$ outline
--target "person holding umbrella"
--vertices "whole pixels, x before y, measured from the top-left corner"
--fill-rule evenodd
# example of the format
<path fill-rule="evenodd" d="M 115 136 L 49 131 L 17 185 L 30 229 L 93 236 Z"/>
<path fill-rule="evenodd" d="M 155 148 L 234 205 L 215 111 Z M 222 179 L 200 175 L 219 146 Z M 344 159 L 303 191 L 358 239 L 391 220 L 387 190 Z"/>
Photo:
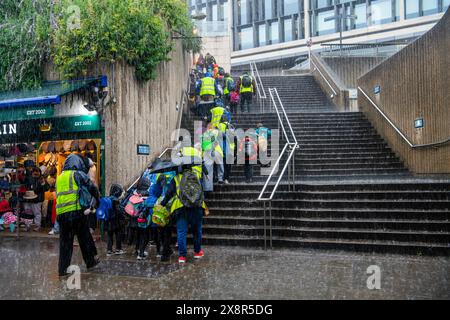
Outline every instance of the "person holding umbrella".
<path fill-rule="evenodd" d="M 204 194 L 198 171 L 193 167 L 197 167 L 202 160 L 194 156 L 184 156 L 180 153 L 181 157 L 174 158 L 172 162 L 161 162 L 155 166 L 151 173 L 167 172 L 174 171 L 173 165 L 176 165 L 176 174 L 170 183 L 162 201 L 160 205 L 164 207 L 171 201 L 170 212 L 174 218 L 177 229 L 177 234 L 179 257 L 179 264 L 185 263 L 187 254 L 186 241 L 189 224 L 191 225 L 194 242 L 194 258 L 199 259 L 205 256 L 201 246 L 202 240 L 202 225 L 204 212 L 207 208 L 204 199 Z"/>

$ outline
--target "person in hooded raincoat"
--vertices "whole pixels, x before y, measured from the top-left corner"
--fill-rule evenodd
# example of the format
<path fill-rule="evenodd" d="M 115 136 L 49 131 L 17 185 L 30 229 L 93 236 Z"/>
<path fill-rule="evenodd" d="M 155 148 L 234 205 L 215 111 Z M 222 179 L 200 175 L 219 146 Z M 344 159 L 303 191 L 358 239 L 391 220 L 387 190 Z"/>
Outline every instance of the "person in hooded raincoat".
<path fill-rule="evenodd" d="M 73 252 L 73 245 L 75 234 L 77 237 L 82 255 L 88 269 L 94 267 L 99 263 L 96 247 L 89 229 L 89 217 L 85 214 L 80 202 L 79 189 L 85 187 L 98 204 L 100 201 L 100 194 L 98 189 L 92 182 L 87 174 L 87 170 L 85 163 L 81 157 L 75 154 L 70 154 L 65 162 L 62 173 L 57 179 L 56 183 L 57 203 L 56 208 L 58 221 L 60 225 L 60 239 L 59 262 L 59 275 L 63 276 L 67 275 L 67 269 L 70 265 Z"/>

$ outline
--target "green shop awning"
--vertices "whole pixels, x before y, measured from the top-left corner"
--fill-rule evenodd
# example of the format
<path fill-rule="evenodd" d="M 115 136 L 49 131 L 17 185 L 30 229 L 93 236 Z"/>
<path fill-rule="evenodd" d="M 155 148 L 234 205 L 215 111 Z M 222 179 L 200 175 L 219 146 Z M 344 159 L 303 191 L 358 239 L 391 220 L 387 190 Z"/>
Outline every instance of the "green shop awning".
<path fill-rule="evenodd" d="M 31 90 L 14 91 L 0 92 L 0 109 L 28 106 L 61 104 L 61 98 L 66 95 L 81 89 L 92 85 L 96 85 L 100 87 L 107 87 L 107 78 L 105 75 L 100 77 L 88 78 L 84 79 L 67 81 L 59 81 L 45 82 L 40 88 Z"/>

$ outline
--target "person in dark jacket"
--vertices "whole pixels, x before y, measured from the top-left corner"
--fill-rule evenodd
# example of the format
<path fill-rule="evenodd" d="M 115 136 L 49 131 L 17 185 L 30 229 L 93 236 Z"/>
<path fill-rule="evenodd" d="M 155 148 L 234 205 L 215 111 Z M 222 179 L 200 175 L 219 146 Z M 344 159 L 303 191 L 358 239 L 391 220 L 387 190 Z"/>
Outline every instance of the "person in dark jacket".
<path fill-rule="evenodd" d="M 86 173 L 87 169 L 83 160 L 79 155 L 71 154 L 65 161 L 62 173 L 57 179 L 56 185 L 57 199 L 57 218 L 61 228 L 60 233 L 59 273 L 60 277 L 67 275 L 67 269 L 70 265 L 73 252 L 73 241 L 76 234 L 82 254 L 82 255 L 88 269 L 92 268 L 98 264 L 97 251 L 91 234 L 89 230 L 89 219 L 81 205 L 79 198 L 79 191 L 82 187 L 86 188 L 99 205 L 100 195 L 99 190 L 92 182 Z"/>
<path fill-rule="evenodd" d="M 107 256 L 117 255 L 121 255 L 125 253 L 122 249 L 122 244 L 123 230 L 125 222 L 125 217 L 120 205 L 120 199 L 124 191 L 122 187 L 116 184 L 112 184 L 110 190 L 110 196 L 112 203 L 112 210 L 111 215 L 109 220 L 105 221 L 104 227 L 107 233 Z M 114 235 L 116 239 L 116 249 L 117 250 L 113 251 L 114 239 Z"/>
<path fill-rule="evenodd" d="M 42 204 L 44 200 L 45 196 L 45 192 L 49 191 L 49 186 L 46 181 L 42 176 L 41 170 L 37 167 L 27 167 L 25 178 L 25 186 L 27 191 L 33 191 L 36 196 L 38 196 L 33 199 L 27 199 L 24 203 L 24 211 L 34 215 L 35 230 L 36 232 L 40 231 L 41 226 L 42 214 Z"/>

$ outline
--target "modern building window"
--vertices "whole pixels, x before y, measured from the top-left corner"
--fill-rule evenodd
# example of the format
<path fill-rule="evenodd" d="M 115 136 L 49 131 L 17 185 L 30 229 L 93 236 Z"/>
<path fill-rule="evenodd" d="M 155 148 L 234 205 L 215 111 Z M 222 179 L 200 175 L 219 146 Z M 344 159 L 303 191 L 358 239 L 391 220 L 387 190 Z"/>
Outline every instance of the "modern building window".
<path fill-rule="evenodd" d="M 284 41 L 287 42 L 292 41 L 293 39 L 293 32 L 292 23 L 292 19 L 289 18 L 284 20 Z"/>
<path fill-rule="evenodd" d="M 447 9 L 450 5 L 450 0 L 443 0 L 443 12 L 446 12 Z"/>
<path fill-rule="evenodd" d="M 244 25 L 249 23 L 248 16 L 248 0 L 238 0 L 237 3 L 238 7 L 239 25 Z"/>
<path fill-rule="evenodd" d="M 364 2 L 363 4 L 359 4 L 355 6 L 355 15 L 357 16 L 354 23 L 355 23 L 355 27 L 356 29 L 360 28 L 364 28 L 367 27 L 367 12 L 366 5 Z"/>
<path fill-rule="evenodd" d="M 405 14 L 407 19 L 418 17 L 420 14 L 420 9 L 419 0 L 405 0 Z"/>
<path fill-rule="evenodd" d="M 215 4 L 211 6 L 212 14 L 212 21 L 218 21 L 218 8 L 217 4 Z"/>
<path fill-rule="evenodd" d="M 330 6 L 331 5 L 331 1 L 327 0 L 316 0 L 315 7 L 316 8 L 318 9 Z"/>
<path fill-rule="evenodd" d="M 279 37 L 279 25 L 278 21 L 270 23 L 269 31 L 270 43 L 271 44 L 276 44 L 280 42 Z"/>
<path fill-rule="evenodd" d="M 272 0 L 264 0 L 264 17 L 266 20 L 271 19 L 273 18 L 272 9 Z"/>
<path fill-rule="evenodd" d="M 316 20 L 316 35 L 324 35 L 334 33 L 336 32 L 335 27 L 335 20 L 325 21 L 326 18 L 333 17 L 335 14 L 334 10 L 328 10 L 330 11 L 326 11 L 317 13 Z"/>
<path fill-rule="evenodd" d="M 254 47 L 253 34 L 253 28 L 251 27 L 247 28 L 242 28 L 239 34 L 240 40 L 240 48 L 241 50 L 250 49 Z"/>
<path fill-rule="evenodd" d="M 267 45 L 266 34 L 266 25 L 264 24 L 260 25 L 259 25 L 258 29 L 259 41 L 259 46 L 265 46 Z"/>
<path fill-rule="evenodd" d="M 439 0 L 426 0 L 424 1 L 422 0 L 422 13 L 424 16 L 429 15 L 435 14 L 439 12 Z"/>
<path fill-rule="evenodd" d="M 377 0 L 375 1 L 371 1 L 371 16 L 372 20 L 371 21 L 373 25 L 383 24 L 388 23 L 393 21 L 392 12 L 392 0 Z"/>
<path fill-rule="evenodd" d="M 299 0 L 283 0 L 283 13 L 286 17 L 286 15 L 290 15 L 298 13 L 299 9 Z"/>

